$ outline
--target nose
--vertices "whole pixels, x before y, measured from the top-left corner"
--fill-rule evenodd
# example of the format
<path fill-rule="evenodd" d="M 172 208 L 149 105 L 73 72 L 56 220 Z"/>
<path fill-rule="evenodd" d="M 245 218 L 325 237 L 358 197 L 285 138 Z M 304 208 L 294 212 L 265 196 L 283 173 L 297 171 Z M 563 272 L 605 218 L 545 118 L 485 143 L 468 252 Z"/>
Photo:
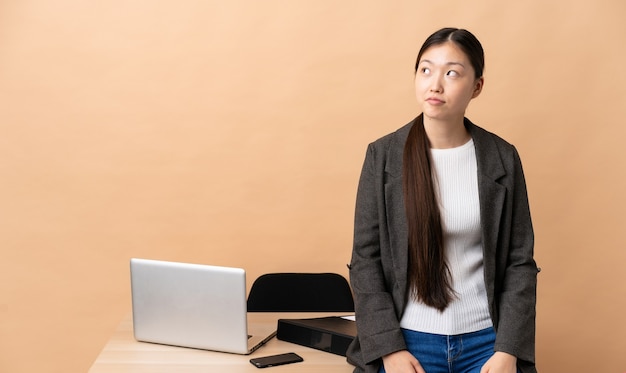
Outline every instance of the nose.
<path fill-rule="evenodd" d="M 434 78 L 431 83 L 430 87 L 430 91 L 434 93 L 442 93 L 443 89 L 443 87 L 439 79 L 438 78 Z"/>
<path fill-rule="evenodd" d="M 435 93 L 442 93 L 443 91 L 443 86 L 441 82 L 442 77 L 438 76 L 433 76 L 430 83 L 430 92 Z"/>

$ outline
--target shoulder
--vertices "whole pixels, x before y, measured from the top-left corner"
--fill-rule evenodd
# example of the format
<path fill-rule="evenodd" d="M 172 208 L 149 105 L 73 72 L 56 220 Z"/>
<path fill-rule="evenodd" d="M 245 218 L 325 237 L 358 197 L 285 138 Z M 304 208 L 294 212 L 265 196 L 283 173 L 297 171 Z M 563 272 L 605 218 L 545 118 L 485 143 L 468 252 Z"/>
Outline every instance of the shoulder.
<path fill-rule="evenodd" d="M 403 148 L 411 128 L 412 128 L 417 118 L 416 118 L 396 130 L 377 139 L 369 144 L 370 151 L 382 152 L 386 152 L 390 149 L 399 147 Z"/>
<path fill-rule="evenodd" d="M 487 157 L 492 157 L 497 156 L 504 161 L 508 159 L 512 160 L 519 157 L 515 146 L 498 135 L 483 128 L 473 123 L 469 119 L 465 118 L 465 124 L 473 139 L 475 144 L 477 153 L 483 154 Z"/>
<path fill-rule="evenodd" d="M 494 145 L 499 148 L 506 149 L 513 149 L 514 147 L 512 144 L 498 135 L 483 128 L 475 124 L 466 118 L 465 123 L 466 127 L 475 141 L 477 140 L 482 143 L 487 144 Z"/>
<path fill-rule="evenodd" d="M 370 170 L 375 173 L 387 172 L 393 175 L 401 175 L 404 147 L 408 135 L 416 120 L 415 119 L 395 131 L 380 138 L 369 144 L 365 163 Z"/>
<path fill-rule="evenodd" d="M 525 183 L 523 173 L 521 160 L 517 150 L 514 145 L 505 140 L 501 137 L 469 122 L 471 124 L 467 127 L 470 132 L 474 141 L 479 173 L 488 178 L 494 180 L 500 179 L 500 183 L 508 183 L 511 185 L 517 185 Z M 503 179 L 499 178 L 506 177 Z"/>

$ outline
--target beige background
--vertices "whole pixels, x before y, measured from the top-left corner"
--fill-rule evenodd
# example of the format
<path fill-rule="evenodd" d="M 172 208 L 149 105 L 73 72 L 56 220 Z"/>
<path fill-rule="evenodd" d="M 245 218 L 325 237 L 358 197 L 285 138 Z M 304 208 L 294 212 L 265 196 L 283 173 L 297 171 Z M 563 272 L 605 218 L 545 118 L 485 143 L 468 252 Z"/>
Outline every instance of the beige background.
<path fill-rule="evenodd" d="M 423 39 L 437 28 L 450 25 L 468 28 L 483 42 L 487 56 L 485 91 L 470 107 L 469 118 L 517 145 L 524 162 L 536 232 L 536 257 L 542 269 L 539 286 L 537 352 L 541 372 L 626 372 L 626 282 L 624 276 L 626 229 L 624 222 L 626 175 L 624 143 L 626 107 L 626 3 L 621 0 L 489 1 L 355 1 L 303 0 L 161 1 L 0 0 L 0 325 L 0 372 L 86 372 L 120 319 L 130 312 L 128 261 L 131 256 L 245 267 L 250 281 L 267 271 L 335 271 L 347 276 L 356 185 L 367 143 L 410 121 L 417 113 L 412 89 L 413 59 Z"/>

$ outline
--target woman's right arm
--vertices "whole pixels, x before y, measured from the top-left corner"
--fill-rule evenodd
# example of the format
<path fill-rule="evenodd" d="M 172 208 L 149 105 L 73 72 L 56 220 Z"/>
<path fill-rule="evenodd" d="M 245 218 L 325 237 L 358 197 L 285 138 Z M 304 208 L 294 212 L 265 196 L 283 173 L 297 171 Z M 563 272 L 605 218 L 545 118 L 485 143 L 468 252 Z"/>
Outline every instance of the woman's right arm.
<path fill-rule="evenodd" d="M 386 282 L 384 263 L 391 260 L 384 255 L 390 255 L 381 244 L 381 233 L 387 235 L 384 198 L 384 160 L 374 143 L 368 147 L 358 187 L 355 213 L 354 242 L 350 270 L 350 278 L 355 297 L 355 311 L 358 335 L 362 356 L 366 365 L 386 355 L 406 349 L 391 293 Z"/>

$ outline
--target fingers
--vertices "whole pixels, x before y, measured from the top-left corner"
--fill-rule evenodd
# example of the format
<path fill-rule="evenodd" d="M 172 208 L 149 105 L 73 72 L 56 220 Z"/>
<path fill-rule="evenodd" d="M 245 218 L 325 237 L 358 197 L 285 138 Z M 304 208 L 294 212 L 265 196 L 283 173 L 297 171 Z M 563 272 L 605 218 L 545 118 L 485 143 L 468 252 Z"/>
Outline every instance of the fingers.
<path fill-rule="evenodd" d="M 416 373 L 426 373 L 425 371 L 417 360 L 416 359 L 413 365 L 414 368 Z"/>

